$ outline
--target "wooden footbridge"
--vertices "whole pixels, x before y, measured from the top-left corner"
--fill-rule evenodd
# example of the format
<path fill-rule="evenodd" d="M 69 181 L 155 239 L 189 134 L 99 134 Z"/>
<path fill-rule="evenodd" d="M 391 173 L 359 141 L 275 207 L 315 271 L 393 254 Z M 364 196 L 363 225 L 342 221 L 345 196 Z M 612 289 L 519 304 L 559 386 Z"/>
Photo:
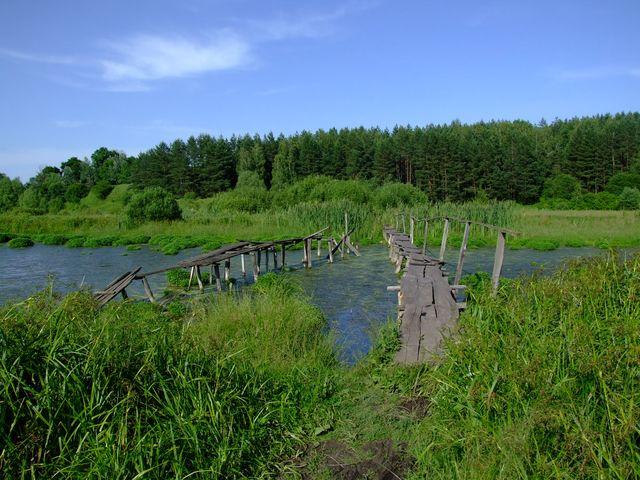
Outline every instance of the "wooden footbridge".
<path fill-rule="evenodd" d="M 398 317 L 400 324 L 401 347 L 394 358 L 397 362 L 410 364 L 427 362 L 440 352 L 443 339 L 451 334 L 456 328 L 460 310 L 466 307 L 466 303 L 457 301 L 457 293 L 465 288 L 460 283 L 471 225 L 476 224 L 498 231 L 492 278 L 493 294 L 497 292 L 504 256 L 504 252 L 507 234 L 516 234 L 513 231 L 487 224 L 449 217 L 442 217 L 418 219 L 410 217 L 410 233 L 406 233 L 405 214 L 400 214 L 395 228 L 388 226 L 384 227 L 384 237 L 389 246 L 389 256 L 396 266 L 396 273 L 404 272 L 399 285 L 387 287 L 392 291 L 398 291 Z M 450 228 L 451 221 L 461 222 L 465 225 L 453 284 L 449 285 L 448 276 L 444 268 L 444 259 Z M 427 243 L 429 225 L 436 221 L 443 221 L 443 232 L 438 259 L 428 254 Z M 421 222 L 425 224 L 422 249 L 414 245 L 415 226 Z M 401 215 L 403 231 L 399 231 L 399 219 Z"/>
<path fill-rule="evenodd" d="M 203 292 L 205 288 L 202 272 L 203 268 L 210 268 L 209 285 L 215 285 L 217 291 L 223 291 L 223 277 L 226 284 L 230 279 L 232 259 L 240 258 L 242 275 L 247 276 L 247 256 L 251 258 L 253 279 L 257 280 L 262 272 L 269 271 L 270 256 L 273 262 L 272 271 L 282 271 L 286 266 L 286 250 L 301 242 L 303 246 L 303 265 L 307 268 L 313 268 L 313 241 L 317 241 L 317 256 L 321 257 L 321 249 L 325 233 L 330 227 L 326 227 L 320 230 L 303 237 L 298 237 L 281 240 L 255 242 L 247 241 L 239 241 L 182 261 L 173 266 L 146 272 L 140 267 L 125 273 L 115 279 L 101 291 L 97 291 L 94 295 L 101 307 L 119 295 L 126 299 L 128 295 L 126 289 L 135 281 L 141 281 L 146 295 L 149 301 L 155 303 L 157 300 L 148 281 L 148 277 L 164 273 L 174 269 L 189 269 L 190 275 L 187 290 L 197 281 L 199 291 Z M 328 252 L 326 256 L 329 262 L 333 263 L 335 254 L 349 252 L 359 256 L 359 250 L 350 242 L 350 236 L 354 229 L 348 230 L 348 219 L 345 213 L 345 232 L 337 241 L 332 237 L 326 238 Z M 221 275 L 221 268 L 225 269 Z"/>

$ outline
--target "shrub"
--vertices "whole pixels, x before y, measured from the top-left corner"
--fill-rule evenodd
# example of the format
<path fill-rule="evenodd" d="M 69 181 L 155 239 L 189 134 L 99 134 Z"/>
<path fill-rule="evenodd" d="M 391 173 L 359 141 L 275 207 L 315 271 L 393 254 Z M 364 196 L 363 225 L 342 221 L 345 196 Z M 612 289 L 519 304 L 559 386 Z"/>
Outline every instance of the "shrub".
<path fill-rule="evenodd" d="M 214 198 L 210 206 L 213 211 L 232 210 L 250 213 L 256 213 L 264 210 L 268 208 L 270 204 L 271 195 L 265 188 L 255 188 L 245 187 L 217 194 Z"/>
<path fill-rule="evenodd" d="M 239 172 L 238 178 L 236 186 L 237 189 L 245 188 L 260 189 L 266 189 L 265 185 L 263 180 L 258 173 L 254 171 L 245 170 Z"/>
<path fill-rule="evenodd" d="M 101 180 L 94 185 L 93 190 L 97 197 L 102 200 L 106 199 L 109 194 L 110 194 L 114 187 L 108 182 L 104 180 Z"/>
<path fill-rule="evenodd" d="M 149 221 L 178 220 L 182 218 L 182 214 L 179 206 L 174 196 L 169 192 L 159 187 L 150 187 L 133 196 L 127 209 L 127 218 L 134 223 Z"/>
<path fill-rule="evenodd" d="M 64 245 L 68 241 L 68 237 L 64 235 L 56 234 L 43 234 L 37 236 L 36 239 L 39 242 L 46 245 Z"/>
<path fill-rule="evenodd" d="M 610 178 L 607 184 L 605 189 L 609 192 L 616 195 L 620 195 L 625 188 L 631 188 L 640 189 L 640 173 L 627 172 L 623 172 L 615 175 Z"/>
<path fill-rule="evenodd" d="M 34 241 L 29 238 L 25 237 L 19 237 L 17 238 L 11 239 L 8 243 L 8 247 L 11 248 L 23 248 L 30 247 L 34 245 Z"/>
<path fill-rule="evenodd" d="M 400 183 L 387 183 L 377 190 L 374 197 L 374 201 L 375 205 L 381 208 L 393 208 L 403 206 L 412 206 L 427 203 L 427 196 L 421 191 L 412 185 Z"/>
<path fill-rule="evenodd" d="M 618 207 L 623 210 L 635 210 L 640 209 L 640 192 L 637 188 L 633 188 L 625 187 L 621 194 L 620 194 Z"/>
<path fill-rule="evenodd" d="M 5 243 L 11 240 L 14 236 L 10 234 L 6 233 L 0 233 L 0 243 Z"/>
<path fill-rule="evenodd" d="M 69 238 L 69 239 L 66 244 L 67 247 L 73 248 L 77 248 L 84 247 L 84 246 L 86 239 L 84 236 L 77 236 Z"/>
<path fill-rule="evenodd" d="M 186 289 L 188 287 L 190 275 L 190 271 L 185 269 L 180 268 L 176 268 L 168 271 L 166 273 L 167 282 L 169 286 Z M 204 283 L 208 283 L 210 279 L 210 275 L 209 272 L 201 272 L 201 276 Z M 197 281 L 194 276 L 192 283 L 197 285 Z"/>
<path fill-rule="evenodd" d="M 542 196 L 548 198 L 556 198 L 570 200 L 581 192 L 581 186 L 579 180 L 570 175 L 561 173 L 547 179 L 545 182 Z"/>
<path fill-rule="evenodd" d="M 586 193 L 579 196 L 570 202 L 572 209 L 585 210 L 615 210 L 618 205 L 618 196 L 609 192 L 600 192 L 596 193 Z"/>

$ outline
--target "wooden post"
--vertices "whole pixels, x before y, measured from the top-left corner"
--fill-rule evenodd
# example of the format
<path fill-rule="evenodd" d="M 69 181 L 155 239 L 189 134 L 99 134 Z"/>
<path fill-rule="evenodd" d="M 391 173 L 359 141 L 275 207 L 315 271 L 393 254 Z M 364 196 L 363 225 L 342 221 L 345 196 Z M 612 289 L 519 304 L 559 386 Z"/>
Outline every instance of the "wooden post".
<path fill-rule="evenodd" d="M 344 234 L 346 239 L 348 239 L 348 231 L 349 233 L 348 224 L 348 213 L 345 211 L 344 217 L 345 221 L 345 232 Z"/>
<path fill-rule="evenodd" d="M 212 285 L 213 285 L 214 279 L 214 267 L 212 263 L 210 266 L 210 271 L 209 284 Z"/>
<path fill-rule="evenodd" d="M 449 218 L 445 218 L 444 221 L 443 233 L 441 243 L 439 258 L 439 259 L 443 263 L 445 254 L 448 236 L 449 230 Z"/>
<path fill-rule="evenodd" d="M 302 259 L 303 265 L 305 265 L 306 266 L 308 262 L 307 255 L 307 241 L 305 238 L 303 241 L 303 261 Z"/>
<path fill-rule="evenodd" d="M 399 222 L 400 214 L 396 214 L 395 217 L 396 222 L 395 223 L 395 230 L 397 231 L 399 228 Z"/>
<path fill-rule="evenodd" d="M 259 273 L 261 273 L 261 250 L 257 250 L 257 254 L 256 252 L 257 258 L 257 268 Z"/>
<path fill-rule="evenodd" d="M 317 257 L 320 257 L 321 255 L 321 245 L 322 239 L 321 237 L 317 239 Z"/>
<path fill-rule="evenodd" d="M 267 248 L 264 253 L 265 259 L 265 272 L 266 274 L 269 270 L 269 248 Z"/>
<path fill-rule="evenodd" d="M 311 240 L 310 238 L 305 240 L 305 256 L 307 260 L 306 268 L 312 268 L 312 257 L 311 253 L 312 247 L 312 238 Z"/>
<path fill-rule="evenodd" d="M 246 277 L 246 273 L 245 258 L 245 254 L 241 254 L 241 266 L 242 276 L 245 277 Z"/>
<path fill-rule="evenodd" d="M 282 270 L 284 270 L 286 265 L 285 255 L 286 253 L 286 245 L 283 243 L 281 246 L 281 260 Z"/>
<path fill-rule="evenodd" d="M 460 249 L 458 261 L 456 268 L 456 273 L 454 279 L 454 285 L 459 285 L 462 275 L 464 259 L 466 253 L 469 234 L 471 223 L 467 221 L 465 224 L 465 228 L 462 243 Z"/>
<path fill-rule="evenodd" d="M 329 259 L 329 263 L 333 263 L 333 250 L 335 242 L 336 241 L 332 238 L 331 237 L 328 241 Z"/>
<path fill-rule="evenodd" d="M 152 291 L 148 281 L 146 277 L 142 277 L 142 281 L 145 292 L 151 303 L 155 303 L 155 298 Z"/>
<path fill-rule="evenodd" d="M 195 266 L 191 267 L 191 268 L 189 280 L 187 288 L 187 290 L 190 290 L 193 278 L 194 278 L 195 272 Z"/>
<path fill-rule="evenodd" d="M 278 258 L 277 249 L 275 245 L 275 243 L 272 250 L 272 251 L 274 266 L 274 270 L 277 270 L 278 268 Z"/>
<path fill-rule="evenodd" d="M 121 293 L 123 300 L 127 300 L 128 299 L 128 295 L 126 291 L 126 289 L 122 289 L 120 293 Z"/>
<path fill-rule="evenodd" d="M 254 281 L 257 281 L 260 272 L 257 263 L 257 257 L 256 252 L 251 252 L 252 261 L 253 265 L 253 271 Z"/>
<path fill-rule="evenodd" d="M 222 288 L 222 285 L 220 275 L 220 271 L 219 264 L 215 262 L 214 266 L 214 270 L 216 286 L 217 291 L 221 292 Z"/>
<path fill-rule="evenodd" d="M 429 222 L 427 218 L 425 218 L 424 221 L 425 221 L 424 234 L 423 243 L 422 254 L 425 255 L 426 255 L 427 242 L 428 234 L 428 224 Z"/>
<path fill-rule="evenodd" d="M 412 245 L 414 242 L 414 231 L 415 221 L 413 216 L 410 216 L 410 241 Z"/>
<path fill-rule="evenodd" d="M 227 283 L 230 279 L 231 264 L 231 260 L 230 258 L 225 260 L 224 274 L 224 278 Z"/>
<path fill-rule="evenodd" d="M 494 297 L 497 293 L 504 257 L 504 252 L 506 240 L 506 232 L 502 231 L 499 231 L 497 239 L 497 242 L 494 260 L 494 265 L 492 275 L 492 294 Z"/>
<path fill-rule="evenodd" d="M 195 268 L 196 274 L 196 278 L 198 282 L 198 286 L 200 291 L 202 292 L 204 289 L 204 285 L 202 279 L 200 268 L 200 266 L 196 266 Z"/>
<path fill-rule="evenodd" d="M 405 213 L 402 213 L 402 221 L 403 233 L 406 233 L 406 226 Z"/>

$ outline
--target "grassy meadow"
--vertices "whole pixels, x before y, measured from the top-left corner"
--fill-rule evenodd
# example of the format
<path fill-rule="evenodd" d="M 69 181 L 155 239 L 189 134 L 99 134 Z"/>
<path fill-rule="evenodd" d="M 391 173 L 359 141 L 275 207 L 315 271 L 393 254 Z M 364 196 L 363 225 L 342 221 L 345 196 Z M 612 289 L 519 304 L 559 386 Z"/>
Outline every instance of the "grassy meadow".
<path fill-rule="evenodd" d="M 640 302 L 640 256 L 623 263 L 613 255 L 577 262 L 551 276 L 524 278 L 504 283 L 496 300 L 487 295 L 489 286 L 482 276 L 471 282 L 470 306 L 461 316 L 459 334 L 448 341 L 440 362 L 414 368 L 391 363 L 398 341 L 394 322 L 383 328 L 371 353 L 353 368 L 336 362 L 320 310 L 311 306 L 288 276 L 266 275 L 247 293 L 171 303 L 165 311 L 152 304 L 123 302 L 98 310 L 87 291 L 58 298 L 50 291 L 0 309 L 0 416 L 3 425 L 0 439 L 0 471 L 9 478 L 355 478 L 392 472 L 402 478 L 505 478 L 636 478 L 640 473 Z"/>
<path fill-rule="evenodd" d="M 184 198 L 179 200 L 183 218 L 179 221 L 152 221 L 136 224 L 128 223 L 124 214 L 132 189 L 127 185 L 117 185 L 106 199 L 101 200 L 92 192 L 77 205 L 70 205 L 58 213 L 36 215 L 28 211 L 17 209 L 0 214 L 0 240 L 17 240 L 15 247 L 28 246 L 22 238 L 40 243 L 66 245 L 71 247 L 150 244 L 167 254 L 174 254 L 184 248 L 197 247 L 212 249 L 239 239 L 258 240 L 278 239 L 307 234 L 325 226 L 331 226 L 331 235 L 338 236 L 344 231 L 344 213 L 348 212 L 350 226 L 357 228 L 352 237 L 355 242 L 364 245 L 380 242 L 383 224 L 396 224 L 400 212 L 406 213 L 405 224 L 409 228 L 409 214 L 418 218 L 448 216 L 473 220 L 512 229 L 522 233 L 517 237 L 509 239 L 508 245 L 515 248 L 553 249 L 562 246 L 628 247 L 640 245 L 640 213 L 636 211 L 578 211 L 546 210 L 518 205 L 512 202 L 480 201 L 461 203 L 429 203 L 421 192 L 412 187 L 395 184 L 379 187 L 363 182 L 334 180 L 310 177 L 284 190 L 275 192 L 256 189 L 240 189 L 221 193 L 206 199 Z M 470 247 L 492 246 L 495 242 L 495 232 L 479 226 L 473 226 L 470 239 Z M 430 222 L 428 245 L 438 245 L 441 239 L 442 221 Z M 464 226 L 453 221 L 450 239 L 452 245 L 459 245 Z M 416 240 L 422 243 L 423 223 L 416 225 Z"/>

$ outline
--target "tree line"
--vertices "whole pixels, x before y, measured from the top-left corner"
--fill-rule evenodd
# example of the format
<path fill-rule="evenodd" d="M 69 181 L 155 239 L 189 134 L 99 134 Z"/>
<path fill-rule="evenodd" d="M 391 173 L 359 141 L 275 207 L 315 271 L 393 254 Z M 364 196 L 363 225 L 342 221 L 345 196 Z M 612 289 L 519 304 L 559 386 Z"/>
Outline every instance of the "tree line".
<path fill-rule="evenodd" d="M 514 200 L 525 204 L 537 202 L 543 193 L 546 180 L 558 174 L 567 174 L 577 179 L 585 192 L 602 192 L 613 175 L 636 168 L 640 162 L 640 113 L 634 112 L 531 123 L 526 121 L 494 121 L 465 124 L 455 121 L 449 124 L 420 127 L 398 126 L 390 130 L 364 127 L 299 132 L 290 136 L 279 135 L 215 137 L 205 134 L 158 145 L 134 158 L 107 148 L 98 149 L 88 160 L 69 159 L 59 167 L 46 167 L 24 186 L 18 196 L 24 197 L 24 206 L 34 208 L 55 198 L 74 202 L 96 184 L 132 183 L 141 188 L 161 187 L 177 195 L 189 194 L 204 198 L 239 185 L 278 189 L 309 175 L 324 175 L 339 179 L 358 179 L 412 184 L 427 194 L 429 199 L 460 201 L 471 199 L 480 194 L 500 200 Z M 6 177 L 0 179 L 0 192 L 21 189 Z"/>

